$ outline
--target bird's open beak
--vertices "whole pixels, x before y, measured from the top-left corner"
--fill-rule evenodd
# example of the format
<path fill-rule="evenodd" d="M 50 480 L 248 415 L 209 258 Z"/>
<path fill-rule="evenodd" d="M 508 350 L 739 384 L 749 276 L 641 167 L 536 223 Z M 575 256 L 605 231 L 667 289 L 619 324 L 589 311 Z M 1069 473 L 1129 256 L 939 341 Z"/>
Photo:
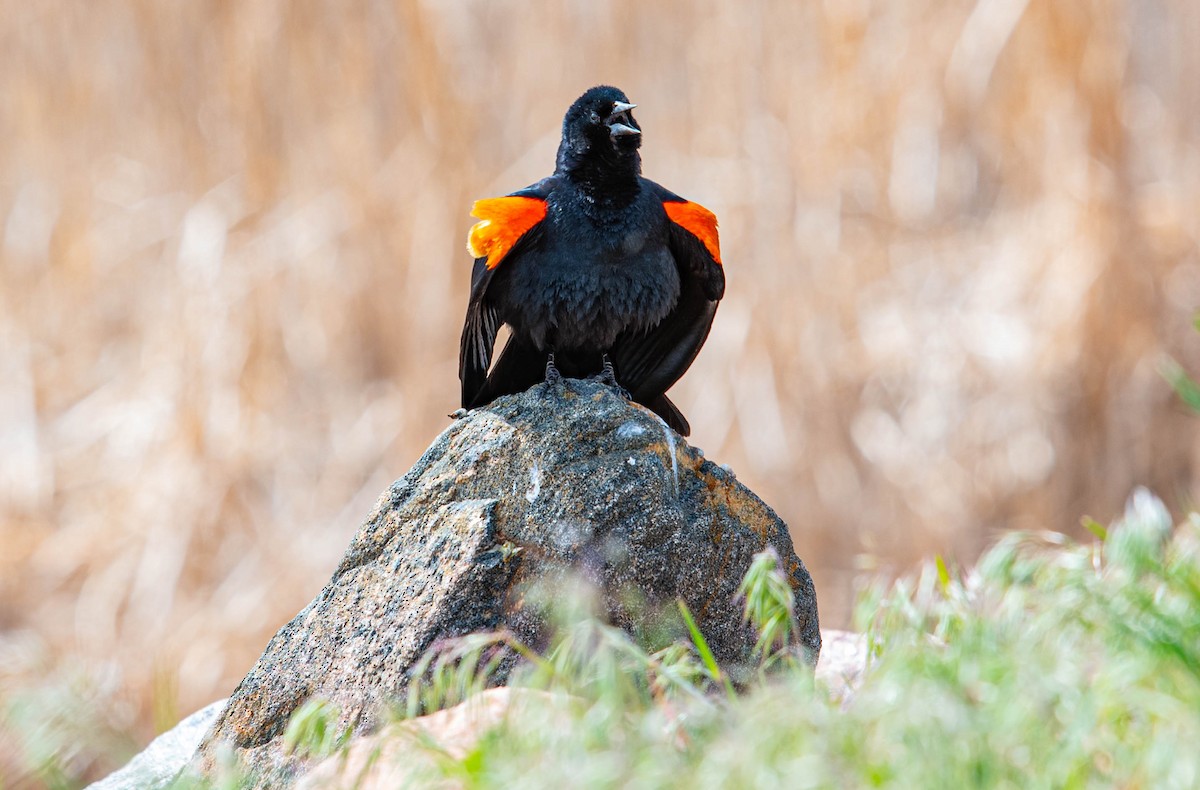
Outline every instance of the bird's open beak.
<path fill-rule="evenodd" d="M 629 135 L 640 135 L 641 131 L 631 125 L 628 113 L 637 106 L 636 104 L 618 101 L 613 104 L 613 110 L 609 118 L 610 136 L 614 138 Z"/>

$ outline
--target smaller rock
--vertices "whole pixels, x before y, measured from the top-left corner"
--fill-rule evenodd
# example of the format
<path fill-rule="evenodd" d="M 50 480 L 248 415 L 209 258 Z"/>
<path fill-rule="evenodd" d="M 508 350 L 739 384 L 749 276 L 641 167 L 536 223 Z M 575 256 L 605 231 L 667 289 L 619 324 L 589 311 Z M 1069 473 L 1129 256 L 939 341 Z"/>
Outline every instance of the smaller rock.
<path fill-rule="evenodd" d="M 189 761 L 209 728 L 228 702 L 224 699 L 209 705 L 187 717 L 172 729 L 155 738 L 146 748 L 122 768 L 89 786 L 89 790 L 154 790 L 168 786 L 180 771 Z"/>
<path fill-rule="evenodd" d="M 815 674 L 817 679 L 824 682 L 829 688 L 834 698 L 840 700 L 843 708 L 847 706 L 861 683 L 866 670 L 868 655 L 868 646 L 866 634 L 860 633 L 828 629 L 823 629 L 822 634 L 822 648 Z"/>
<path fill-rule="evenodd" d="M 300 790 L 323 790 L 327 788 L 355 787 L 359 790 L 383 790 L 392 788 L 422 786 L 422 779 L 428 780 L 438 776 L 439 758 L 462 759 L 475 747 L 481 735 L 499 724 L 510 714 L 522 717 L 534 715 L 554 716 L 556 696 L 547 692 L 529 689 L 500 687 L 483 691 L 457 706 L 414 719 L 399 722 L 374 735 L 353 740 L 345 755 L 325 760 L 298 783 Z"/>

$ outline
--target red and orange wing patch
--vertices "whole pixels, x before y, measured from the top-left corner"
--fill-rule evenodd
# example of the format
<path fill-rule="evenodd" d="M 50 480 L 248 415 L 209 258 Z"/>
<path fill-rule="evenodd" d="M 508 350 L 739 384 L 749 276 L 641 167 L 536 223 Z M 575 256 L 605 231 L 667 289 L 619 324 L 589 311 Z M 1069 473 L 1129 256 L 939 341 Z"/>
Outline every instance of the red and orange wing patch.
<path fill-rule="evenodd" d="M 506 196 L 475 201 L 470 215 L 481 219 L 470 230 L 467 242 L 467 250 L 474 258 L 487 258 L 487 269 L 494 269 L 524 234 L 544 219 L 547 212 L 547 205 L 543 199 L 519 196 Z"/>
<path fill-rule="evenodd" d="M 663 206 L 670 220 L 691 233 L 701 241 L 717 264 L 722 264 L 719 247 L 718 225 L 716 217 L 712 212 L 700 205 L 689 201 L 664 201 Z"/>

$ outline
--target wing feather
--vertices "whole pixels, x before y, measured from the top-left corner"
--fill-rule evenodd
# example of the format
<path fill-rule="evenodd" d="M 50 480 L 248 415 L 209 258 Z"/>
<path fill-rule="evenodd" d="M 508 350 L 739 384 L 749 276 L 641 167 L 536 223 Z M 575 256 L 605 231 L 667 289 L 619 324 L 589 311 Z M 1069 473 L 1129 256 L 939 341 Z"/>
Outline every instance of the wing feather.
<path fill-rule="evenodd" d="M 487 383 L 496 337 L 503 319 L 487 297 L 487 289 L 498 265 L 511 254 L 519 254 L 520 243 L 545 218 L 547 211 L 546 199 L 552 187 L 552 179 L 545 179 L 537 184 L 504 197 L 479 200 L 473 205 L 472 215 L 479 219 L 468 234 L 467 248 L 475 258 L 469 300 L 460 343 L 459 373 L 462 405 L 468 409 L 477 402 Z"/>
<path fill-rule="evenodd" d="M 679 299 L 672 311 L 656 326 L 648 331 L 619 338 L 613 357 L 619 379 L 638 402 L 647 403 L 661 398 L 692 364 L 708 335 L 725 287 L 725 276 L 720 257 L 716 218 L 712 213 L 697 204 L 691 203 L 650 182 L 662 198 L 665 212 L 670 220 L 668 244 L 679 271 L 681 287 Z"/>

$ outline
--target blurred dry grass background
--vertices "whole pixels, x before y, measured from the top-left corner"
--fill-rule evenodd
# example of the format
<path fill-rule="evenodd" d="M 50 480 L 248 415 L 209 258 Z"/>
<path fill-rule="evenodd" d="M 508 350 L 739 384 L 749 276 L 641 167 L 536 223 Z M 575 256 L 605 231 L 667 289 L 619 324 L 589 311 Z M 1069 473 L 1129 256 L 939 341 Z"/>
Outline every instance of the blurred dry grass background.
<path fill-rule="evenodd" d="M 0 780 L 68 785 L 105 771 L 156 730 L 231 689 L 273 633 L 320 589 L 376 495 L 407 469 L 456 408 L 456 353 L 470 265 L 463 246 L 471 200 L 520 188 L 550 171 L 564 108 L 590 84 L 614 82 L 640 104 L 646 174 L 718 213 L 730 287 L 707 348 L 674 392 L 709 457 L 728 464 L 783 515 L 816 579 L 826 624 L 844 624 L 858 570 L 894 570 L 935 552 L 968 563 L 998 529 L 1072 526 L 1083 513 L 1108 518 L 1135 483 L 1149 484 L 1177 507 L 1197 494 L 1197 423 L 1178 407 L 1156 370 L 1167 353 L 1198 370 L 1200 341 L 1188 325 L 1200 296 L 1200 6 L 1192 0 L 846 0 L 834 2 L 582 2 L 542 7 L 512 2 L 86 2 L 0 0 Z"/>

